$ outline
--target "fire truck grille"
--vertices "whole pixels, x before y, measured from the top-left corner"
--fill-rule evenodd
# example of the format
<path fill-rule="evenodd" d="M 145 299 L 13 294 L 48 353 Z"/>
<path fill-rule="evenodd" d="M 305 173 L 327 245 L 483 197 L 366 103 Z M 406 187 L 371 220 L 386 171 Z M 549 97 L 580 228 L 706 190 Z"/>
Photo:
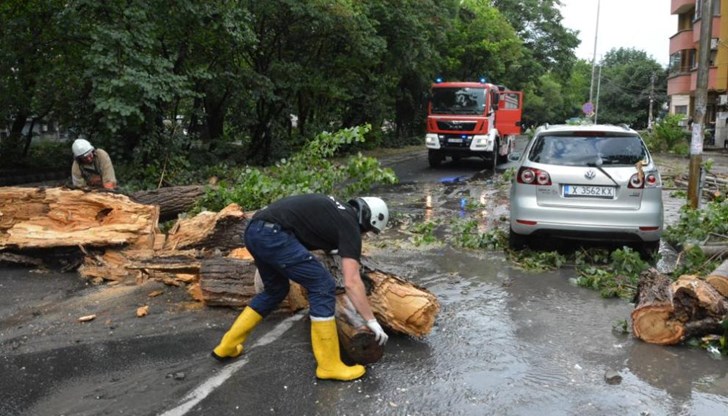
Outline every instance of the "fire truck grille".
<path fill-rule="evenodd" d="M 449 121 L 437 121 L 437 125 L 440 130 L 451 131 L 461 131 L 466 132 L 474 130 L 476 126 L 476 122 Z"/>

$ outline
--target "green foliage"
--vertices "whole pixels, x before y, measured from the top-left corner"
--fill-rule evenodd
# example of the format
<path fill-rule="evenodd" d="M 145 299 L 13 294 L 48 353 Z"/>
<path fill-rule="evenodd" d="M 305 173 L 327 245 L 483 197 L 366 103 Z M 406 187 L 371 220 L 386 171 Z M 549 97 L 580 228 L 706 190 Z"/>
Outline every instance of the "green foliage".
<path fill-rule="evenodd" d="M 524 250 L 520 251 L 508 251 L 509 257 L 511 262 L 526 270 L 538 272 L 552 270 L 556 270 L 562 267 L 566 262 L 566 257 L 556 251 L 552 251 L 548 252 L 544 251 L 539 251 Z"/>
<path fill-rule="evenodd" d="M 653 132 L 645 135 L 645 141 L 652 152 L 665 152 L 670 151 L 681 155 L 685 155 L 688 148 L 688 133 L 678 124 L 685 118 L 680 115 L 668 115 L 655 124 Z"/>
<path fill-rule="evenodd" d="M 219 210 L 231 203 L 236 203 L 248 210 L 255 210 L 285 196 L 309 193 L 335 193 L 344 198 L 368 190 L 375 184 L 396 184 L 396 177 L 391 169 L 381 167 L 376 159 L 364 157 L 360 154 L 350 157 L 345 165 L 330 160 L 341 146 L 357 142 L 363 142 L 365 133 L 370 129 L 369 125 L 341 130 L 335 133 L 322 133 L 306 144 L 302 150 L 291 157 L 267 168 L 246 167 L 235 176 L 233 182 L 223 181 L 217 189 L 208 191 L 205 197 L 201 199 L 198 209 Z"/>
<path fill-rule="evenodd" d="M 576 279 L 576 283 L 580 286 L 599 291 L 603 297 L 620 297 L 626 299 L 631 299 L 635 292 L 640 273 L 650 267 L 647 263 L 642 260 L 639 253 L 627 247 L 612 251 L 608 258 L 603 250 L 582 251 L 577 253 L 576 260 L 576 267 L 580 277 Z"/>
<path fill-rule="evenodd" d="M 426 221 L 417 223 L 412 227 L 410 231 L 415 234 L 413 241 L 416 247 L 417 246 L 433 244 L 438 241 L 434 234 L 434 231 L 439 224 L 439 221 Z"/>
<path fill-rule="evenodd" d="M 653 108 L 660 108 L 667 98 L 666 94 L 667 74 L 659 63 L 642 51 L 629 48 L 619 48 L 608 51 L 601 63 L 601 87 L 599 97 L 599 123 L 605 123 L 618 124 L 625 123 L 637 129 L 645 128 L 649 119 L 648 110 L 650 106 L 650 97 L 654 97 Z M 652 88 L 654 78 L 654 92 Z"/>
<path fill-rule="evenodd" d="M 479 231 L 479 225 L 477 220 L 473 219 L 461 220 L 457 219 L 452 223 L 451 238 L 452 243 L 456 246 L 469 249 L 488 249 L 493 250 L 500 249 L 506 246 L 507 237 L 503 231 L 499 229 L 494 229 L 483 233 Z"/>
<path fill-rule="evenodd" d="M 664 239 L 674 246 L 680 247 L 686 244 L 698 244 L 704 241 L 713 233 L 719 235 L 728 235 L 728 204 L 721 202 L 714 201 L 707 203 L 701 210 L 693 209 L 688 205 L 681 206 L 679 219 L 677 223 L 667 227 L 663 235 Z"/>
<path fill-rule="evenodd" d="M 718 267 L 719 263 L 713 259 L 709 258 L 698 246 L 690 245 L 684 247 L 680 255 L 681 261 L 677 264 L 676 269 L 672 271 L 671 275 L 676 278 L 684 274 L 698 275 L 703 276 L 707 275 L 713 271 Z"/>
<path fill-rule="evenodd" d="M 44 141 L 31 146 L 29 153 L 25 160 L 24 166 L 40 170 L 47 169 L 61 169 L 66 168 L 70 178 L 70 170 L 72 162 L 72 156 L 69 142 Z"/>

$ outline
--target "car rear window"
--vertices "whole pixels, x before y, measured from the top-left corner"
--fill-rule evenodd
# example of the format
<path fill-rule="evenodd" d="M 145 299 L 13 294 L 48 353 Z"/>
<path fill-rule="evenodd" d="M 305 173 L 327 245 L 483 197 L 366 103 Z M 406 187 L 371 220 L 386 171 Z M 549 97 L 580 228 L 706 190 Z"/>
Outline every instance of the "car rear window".
<path fill-rule="evenodd" d="M 622 135 L 618 136 L 602 135 L 590 135 L 581 136 L 577 135 L 564 136 L 560 135 L 540 135 L 535 141 L 528 155 L 529 160 L 539 163 L 572 166 L 633 165 L 642 160 L 646 160 L 648 154 L 641 139 L 634 135 Z"/>

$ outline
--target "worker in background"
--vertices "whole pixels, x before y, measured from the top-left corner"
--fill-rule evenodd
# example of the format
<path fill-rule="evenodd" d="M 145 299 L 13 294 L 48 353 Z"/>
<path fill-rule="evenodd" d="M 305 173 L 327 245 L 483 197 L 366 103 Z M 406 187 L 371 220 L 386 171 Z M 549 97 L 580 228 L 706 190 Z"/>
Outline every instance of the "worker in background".
<path fill-rule="evenodd" d="M 108 189 L 113 190 L 117 188 L 117 182 L 111 160 L 107 152 L 102 149 L 95 149 L 86 139 L 76 139 L 72 145 L 72 149 L 74 160 L 72 167 L 72 182 L 75 187 L 91 187 Z"/>
<path fill-rule="evenodd" d="M 359 197 L 344 203 L 333 197 L 319 194 L 307 194 L 283 198 L 256 212 L 245 230 L 245 245 L 253 257 L 265 289 L 253 298 L 212 352 L 213 357 L 224 362 L 239 356 L 243 350 L 243 343 L 256 325 L 279 305 L 289 292 L 289 279 L 300 284 L 307 290 L 310 309 L 312 350 L 317 363 L 316 376 L 320 378 L 346 381 L 357 379 L 365 374 L 365 367 L 361 365 L 348 366 L 341 361 L 335 317 L 336 283 L 329 271 L 308 250 L 336 251 L 341 258 L 344 287 L 349 298 L 381 346 L 389 339 L 374 316 L 360 274 L 360 260 L 362 248 L 362 233 L 370 231 L 378 233 L 384 229 L 388 220 L 388 208 L 382 199 L 374 197 Z"/>

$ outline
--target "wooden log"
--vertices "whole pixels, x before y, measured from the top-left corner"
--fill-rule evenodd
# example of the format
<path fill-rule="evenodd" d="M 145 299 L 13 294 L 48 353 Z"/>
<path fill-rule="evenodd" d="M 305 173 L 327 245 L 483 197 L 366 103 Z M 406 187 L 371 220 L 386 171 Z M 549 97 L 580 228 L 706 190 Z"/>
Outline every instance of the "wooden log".
<path fill-rule="evenodd" d="M 153 247 L 158 221 L 158 208 L 133 202 L 126 196 L 108 192 L 89 192 L 59 188 L 27 188 L 9 187 L 0 189 L 0 250 L 12 248 L 44 248 L 78 246 L 94 246 L 99 247 L 127 245 L 143 248 Z"/>
<path fill-rule="evenodd" d="M 194 207 L 196 203 L 205 193 L 205 186 L 199 185 L 165 187 L 157 189 L 137 192 L 130 195 L 133 200 L 141 204 L 158 206 L 160 211 L 159 215 L 162 222 L 174 219 L 180 214 L 188 211 Z"/>
<path fill-rule="evenodd" d="M 243 233 L 247 224 L 247 219 L 241 208 L 236 204 L 231 204 L 218 213 L 210 212 L 203 212 L 192 218 L 179 220 L 172 228 L 163 247 L 168 250 L 199 249 L 209 248 L 227 251 L 244 246 Z"/>
<path fill-rule="evenodd" d="M 704 245 L 700 245 L 699 247 L 704 254 L 708 257 L 716 259 L 722 259 L 728 257 L 728 245 L 718 244 L 708 244 Z"/>
<path fill-rule="evenodd" d="M 225 258 L 214 258 L 202 261 L 200 271 L 200 288 L 204 303 L 211 306 L 231 306 L 240 308 L 246 306 L 256 294 L 254 284 L 255 265 L 252 261 L 223 257 Z"/>
<path fill-rule="evenodd" d="M 706 282 L 714 288 L 724 297 L 728 298 L 728 260 L 726 260 L 708 276 L 707 275 Z"/>
<path fill-rule="evenodd" d="M 337 330 L 339 337 L 342 352 L 349 358 L 351 362 L 359 364 L 369 364 L 377 362 L 382 358 L 384 351 L 383 347 L 378 344 L 375 339 L 374 333 L 369 330 L 364 319 L 360 316 L 344 291 L 340 290 L 337 294 L 336 311 Z"/>
<path fill-rule="evenodd" d="M 397 332 L 415 337 L 422 337 L 430 333 L 440 308 L 440 304 L 435 296 L 426 289 L 405 280 L 397 276 L 381 271 L 376 263 L 364 255 L 361 260 L 362 266 L 361 276 L 368 290 L 367 296 L 376 317 L 382 325 Z M 343 281 L 339 257 L 317 252 L 317 257 L 328 269 L 339 282 Z"/>
<path fill-rule="evenodd" d="M 710 285 L 705 281 L 696 276 L 688 275 L 682 275 L 672 284 L 673 296 L 673 303 L 675 310 L 674 317 L 684 323 L 694 321 L 698 321 L 707 318 L 715 318 L 720 320 L 724 318 L 728 309 L 728 302 Z"/>
<path fill-rule="evenodd" d="M 664 345 L 673 345 L 682 341 L 685 330 L 683 325 L 679 320 L 673 319 L 672 286 L 669 279 L 653 268 L 641 273 L 635 298 L 636 306 L 631 314 L 633 334 L 638 338 L 649 343 Z"/>

